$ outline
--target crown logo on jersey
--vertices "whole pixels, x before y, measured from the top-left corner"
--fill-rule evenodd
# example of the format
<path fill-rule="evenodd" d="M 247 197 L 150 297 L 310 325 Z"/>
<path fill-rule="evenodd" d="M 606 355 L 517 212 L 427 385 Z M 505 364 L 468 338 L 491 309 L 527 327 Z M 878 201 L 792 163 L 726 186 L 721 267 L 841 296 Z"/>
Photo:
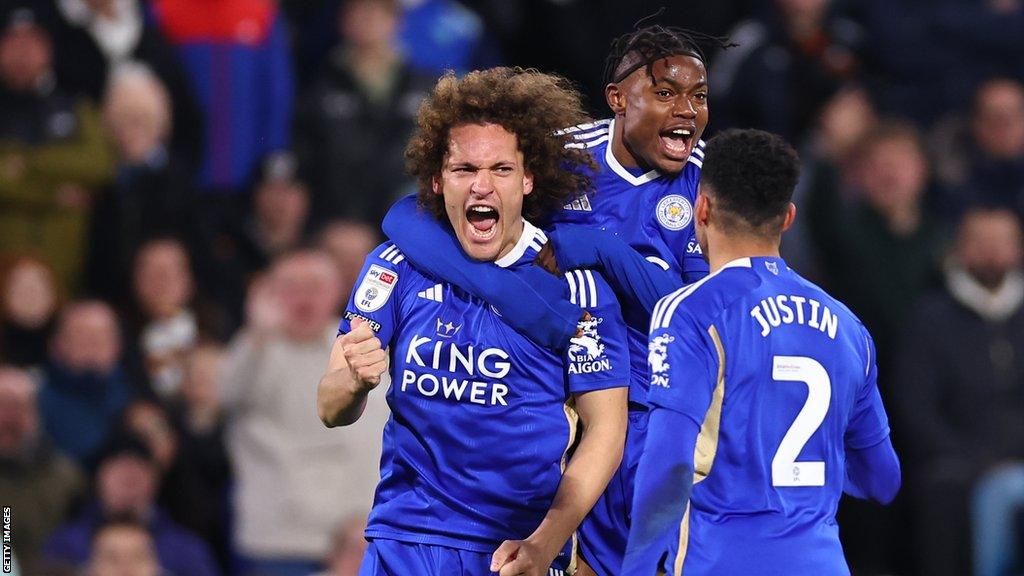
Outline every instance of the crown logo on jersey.
<path fill-rule="evenodd" d="M 456 325 L 451 322 L 452 321 L 445 322 L 438 318 L 436 320 L 436 335 L 443 338 L 450 338 L 456 335 L 462 329 L 462 324 Z"/>
<path fill-rule="evenodd" d="M 766 269 L 774 275 L 778 275 L 779 271 L 777 263 L 773 261 L 766 261 L 765 263 Z"/>

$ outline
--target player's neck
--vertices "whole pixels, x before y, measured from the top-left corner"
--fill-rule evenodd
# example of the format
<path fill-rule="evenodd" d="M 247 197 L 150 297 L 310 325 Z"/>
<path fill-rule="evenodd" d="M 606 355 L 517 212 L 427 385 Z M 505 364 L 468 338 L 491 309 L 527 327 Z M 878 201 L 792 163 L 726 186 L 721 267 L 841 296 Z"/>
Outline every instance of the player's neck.
<path fill-rule="evenodd" d="M 621 117 L 617 117 L 614 123 L 614 128 L 610 145 L 612 154 L 616 161 L 624 168 L 639 168 L 640 166 L 634 154 L 630 151 L 625 142 L 623 131 L 624 131 L 624 122 Z"/>
<path fill-rule="evenodd" d="M 711 274 L 723 268 L 728 263 L 741 258 L 768 257 L 780 257 L 779 244 L 777 240 L 743 236 L 729 236 L 713 234 L 708 237 L 708 260 Z"/>

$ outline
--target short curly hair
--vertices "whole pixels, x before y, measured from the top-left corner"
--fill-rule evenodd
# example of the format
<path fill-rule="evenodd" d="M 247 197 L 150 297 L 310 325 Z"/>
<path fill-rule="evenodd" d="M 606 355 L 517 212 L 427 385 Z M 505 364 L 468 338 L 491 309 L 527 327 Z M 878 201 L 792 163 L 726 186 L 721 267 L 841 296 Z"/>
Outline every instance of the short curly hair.
<path fill-rule="evenodd" d="M 440 175 L 449 147 L 449 133 L 456 126 L 471 124 L 496 124 L 515 135 L 519 150 L 524 154 L 524 170 L 534 176 L 533 191 L 523 200 L 523 218 L 540 221 L 575 197 L 590 190 L 591 182 L 585 167 L 597 168 L 588 151 L 577 147 L 565 147 L 573 135 L 561 129 L 589 121 L 579 94 L 567 79 L 531 69 L 498 67 L 470 73 L 460 78 L 449 72 L 438 81 L 433 91 L 420 106 L 417 117 L 417 130 L 406 148 L 407 170 L 418 181 L 418 203 L 441 221 L 446 221 L 446 214 L 443 197 L 432 192 L 432 180 Z"/>
<path fill-rule="evenodd" d="M 750 129 L 730 129 L 718 134 L 709 141 L 706 147 L 701 177 L 701 185 L 708 195 L 718 201 L 720 208 L 727 213 L 725 225 L 764 235 L 773 235 L 780 232 L 782 223 L 799 177 L 799 159 L 796 151 L 781 137 L 765 131 Z"/>

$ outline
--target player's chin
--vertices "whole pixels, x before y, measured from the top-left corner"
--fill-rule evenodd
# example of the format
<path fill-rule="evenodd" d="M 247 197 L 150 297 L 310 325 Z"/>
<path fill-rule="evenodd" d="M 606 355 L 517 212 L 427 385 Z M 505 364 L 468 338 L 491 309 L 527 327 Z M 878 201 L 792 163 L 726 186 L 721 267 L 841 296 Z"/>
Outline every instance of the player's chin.
<path fill-rule="evenodd" d="M 681 159 L 675 156 L 660 155 L 655 163 L 655 166 L 660 173 L 674 175 L 682 172 L 686 165 L 687 159 L 688 157 Z"/>

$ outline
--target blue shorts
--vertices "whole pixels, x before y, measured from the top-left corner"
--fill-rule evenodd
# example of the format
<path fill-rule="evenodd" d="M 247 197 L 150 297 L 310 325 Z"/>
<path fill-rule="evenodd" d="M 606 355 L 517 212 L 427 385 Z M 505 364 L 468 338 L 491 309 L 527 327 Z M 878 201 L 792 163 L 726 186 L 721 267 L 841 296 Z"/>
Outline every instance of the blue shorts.
<path fill-rule="evenodd" d="M 481 553 L 433 545 L 411 543 L 378 538 L 370 542 L 360 567 L 359 576 L 489 576 L 497 573 L 490 571 L 491 553 Z M 547 576 L 567 576 L 568 572 L 554 564 L 547 572 Z"/>
<path fill-rule="evenodd" d="M 627 434 L 622 463 L 613 476 L 606 491 L 600 496 L 592 510 L 583 521 L 578 531 L 580 546 L 580 554 L 586 562 L 600 576 L 617 576 L 620 572 L 629 533 L 631 508 L 636 471 L 645 442 L 649 412 L 645 409 L 631 403 L 628 415 Z"/>

